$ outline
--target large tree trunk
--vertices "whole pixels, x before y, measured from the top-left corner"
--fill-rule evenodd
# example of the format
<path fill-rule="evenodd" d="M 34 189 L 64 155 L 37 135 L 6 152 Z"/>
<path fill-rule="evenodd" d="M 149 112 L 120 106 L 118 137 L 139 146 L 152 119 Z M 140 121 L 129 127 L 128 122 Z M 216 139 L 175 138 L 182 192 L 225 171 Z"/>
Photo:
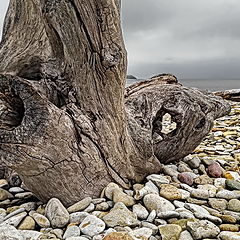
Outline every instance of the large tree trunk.
<path fill-rule="evenodd" d="M 229 105 L 219 98 L 199 91 L 185 88 L 178 84 L 174 76 L 160 76 L 148 81 L 131 86 L 125 91 L 126 68 L 127 63 L 120 22 L 120 0 L 11 0 L 6 18 L 0 52 L 0 154 L 2 162 L 18 172 L 24 182 L 41 200 L 46 201 L 52 197 L 59 197 L 67 206 L 86 196 L 97 196 L 107 183 L 114 181 L 127 189 L 132 182 L 140 181 L 148 174 L 158 172 L 162 163 L 180 159 L 193 150 L 210 130 L 214 119 L 229 112 Z M 175 125 L 173 131 L 164 131 L 166 113 L 170 114 Z"/>

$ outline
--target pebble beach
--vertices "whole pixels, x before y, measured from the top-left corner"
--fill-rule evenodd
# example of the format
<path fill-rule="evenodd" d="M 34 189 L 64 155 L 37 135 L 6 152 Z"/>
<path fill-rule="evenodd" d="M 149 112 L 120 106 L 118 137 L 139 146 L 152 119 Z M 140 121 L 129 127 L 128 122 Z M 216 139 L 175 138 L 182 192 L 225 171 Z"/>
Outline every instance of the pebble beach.
<path fill-rule="evenodd" d="M 94 199 L 88 197 L 66 209 L 59 200 L 53 198 L 46 204 L 41 203 L 37 198 L 22 185 L 13 187 L 6 179 L 0 179 L 0 240 L 40 240 L 51 239 L 58 240 L 62 239 L 71 240 L 158 240 L 193 240 L 203 239 L 236 240 L 240 239 L 240 102 L 230 102 L 232 109 L 229 115 L 215 121 L 215 125 L 209 134 L 193 153 L 187 156 L 180 162 L 163 166 L 161 173 L 148 176 L 143 183 L 133 185 L 131 190 L 124 190 L 114 183 L 110 183 L 102 192 L 101 197 Z"/>

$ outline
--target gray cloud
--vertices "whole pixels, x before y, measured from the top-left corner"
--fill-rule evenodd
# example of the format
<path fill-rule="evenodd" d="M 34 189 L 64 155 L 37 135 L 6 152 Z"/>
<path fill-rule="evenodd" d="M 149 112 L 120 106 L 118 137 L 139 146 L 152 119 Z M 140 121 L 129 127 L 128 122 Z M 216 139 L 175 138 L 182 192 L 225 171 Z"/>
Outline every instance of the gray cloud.
<path fill-rule="evenodd" d="M 173 73 L 181 79 L 231 79 L 236 78 L 233 76 L 239 76 L 239 59 L 221 59 L 209 60 L 201 61 L 201 60 L 185 62 L 174 62 L 174 61 L 154 63 L 131 63 L 131 69 L 136 75 L 136 76 L 140 78 L 145 76 L 150 77 L 159 73 L 167 72 L 168 73 Z M 231 75 L 228 74 L 231 73 Z"/>
<path fill-rule="evenodd" d="M 126 45 L 129 55 L 129 73 L 134 74 L 140 77 L 148 77 L 155 73 L 166 72 L 172 72 L 182 78 L 240 78 L 240 68 L 237 66 L 240 61 L 240 31 L 238 26 L 240 19 L 240 2 L 237 0 L 203 0 L 199 1 L 185 0 L 158 1 L 152 0 L 132 0 L 123 2 L 123 26 Z M 130 8 L 134 8 L 133 12 Z"/>
<path fill-rule="evenodd" d="M 180 0 L 163 1 L 155 0 L 122 0 L 123 4 L 123 9 L 122 11 L 124 36 L 128 52 L 129 62 L 129 73 L 145 78 L 157 73 L 166 72 L 170 72 L 177 75 L 181 78 L 239 78 L 240 74 L 239 61 L 240 63 L 240 31 L 239 27 L 240 17 L 240 0 Z M 8 4 L 8 0 L 0 0 L 0 29 L 2 29 L 3 18 Z"/>

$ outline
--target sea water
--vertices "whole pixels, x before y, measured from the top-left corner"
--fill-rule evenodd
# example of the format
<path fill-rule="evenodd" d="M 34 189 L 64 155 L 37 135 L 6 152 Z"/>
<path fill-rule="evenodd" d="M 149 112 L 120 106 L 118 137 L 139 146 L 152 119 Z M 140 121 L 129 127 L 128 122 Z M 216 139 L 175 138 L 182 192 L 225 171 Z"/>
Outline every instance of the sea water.
<path fill-rule="evenodd" d="M 230 89 L 240 89 L 240 79 L 230 80 L 232 79 L 223 79 L 219 80 L 215 79 L 179 79 L 178 81 L 184 85 L 184 86 L 191 87 L 195 87 L 203 90 L 216 91 L 220 91 Z M 126 85 L 128 86 L 136 82 L 144 80 L 142 79 L 127 79 Z"/>

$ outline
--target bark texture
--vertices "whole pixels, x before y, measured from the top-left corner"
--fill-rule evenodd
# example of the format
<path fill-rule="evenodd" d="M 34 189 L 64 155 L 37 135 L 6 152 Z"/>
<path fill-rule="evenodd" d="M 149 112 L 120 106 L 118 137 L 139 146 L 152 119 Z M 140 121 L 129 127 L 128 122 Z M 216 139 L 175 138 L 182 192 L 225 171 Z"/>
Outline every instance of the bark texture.
<path fill-rule="evenodd" d="M 150 80 L 131 86 L 125 90 L 126 66 L 126 53 L 122 36 L 120 21 L 120 1 L 114 0 L 11 0 L 6 18 L 0 52 L 0 154 L 2 162 L 18 172 L 27 187 L 35 193 L 41 200 L 46 201 L 53 196 L 59 198 L 65 205 L 69 205 L 86 196 L 98 196 L 103 187 L 112 180 L 127 188 L 134 182 L 141 181 L 147 174 L 159 172 L 162 163 L 178 160 L 192 151 L 209 131 L 214 119 L 228 113 L 230 106 L 220 98 L 210 94 L 182 87 L 174 76 L 168 75 L 157 76 Z"/>

